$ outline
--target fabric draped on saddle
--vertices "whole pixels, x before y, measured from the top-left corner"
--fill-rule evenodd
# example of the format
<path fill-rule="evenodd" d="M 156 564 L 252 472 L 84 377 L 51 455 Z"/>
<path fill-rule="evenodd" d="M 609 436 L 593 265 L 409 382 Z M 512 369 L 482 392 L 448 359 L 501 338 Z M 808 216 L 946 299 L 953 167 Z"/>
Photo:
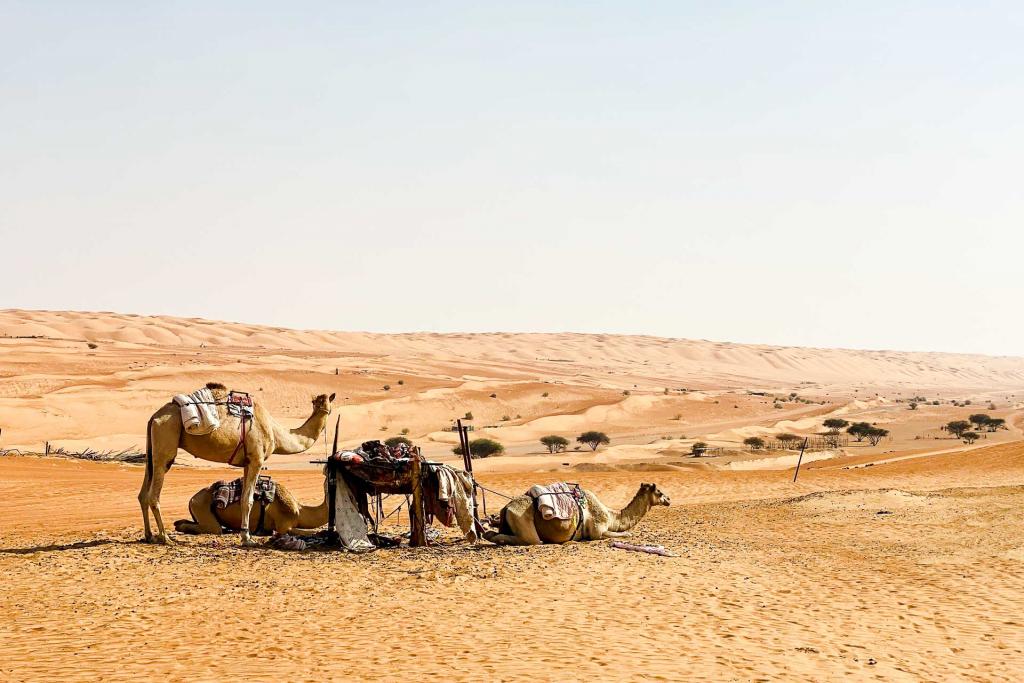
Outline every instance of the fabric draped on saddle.
<path fill-rule="evenodd" d="M 228 392 L 224 385 L 217 383 L 209 383 L 205 387 L 190 394 L 178 394 L 173 397 L 173 401 L 180 409 L 182 422 L 185 430 L 190 435 L 201 436 L 209 434 L 216 430 L 220 425 L 221 420 L 217 410 L 218 405 L 226 406 L 227 414 L 239 418 L 244 421 L 253 419 L 254 413 L 254 399 L 246 392 L 232 391 Z"/>
<path fill-rule="evenodd" d="M 554 482 L 545 486 L 537 485 L 530 488 L 525 494 L 533 498 L 537 509 L 545 520 L 557 519 L 566 520 L 573 518 L 577 510 L 581 511 L 586 508 L 586 498 L 578 484 L 565 482 Z"/>
<path fill-rule="evenodd" d="M 213 507 L 217 510 L 222 510 L 233 504 L 237 503 L 241 500 L 242 494 L 243 480 L 239 478 L 229 482 L 219 480 L 210 486 L 213 496 Z M 269 505 L 273 502 L 276 496 L 276 483 L 268 476 L 261 476 L 257 479 L 254 497 L 254 504 Z"/>
<path fill-rule="evenodd" d="M 173 397 L 173 402 L 179 406 L 183 425 L 185 430 L 188 434 L 199 436 L 209 434 L 219 427 L 220 421 L 216 409 L 216 398 L 209 387 L 205 387 L 190 394 L 178 394 Z"/>

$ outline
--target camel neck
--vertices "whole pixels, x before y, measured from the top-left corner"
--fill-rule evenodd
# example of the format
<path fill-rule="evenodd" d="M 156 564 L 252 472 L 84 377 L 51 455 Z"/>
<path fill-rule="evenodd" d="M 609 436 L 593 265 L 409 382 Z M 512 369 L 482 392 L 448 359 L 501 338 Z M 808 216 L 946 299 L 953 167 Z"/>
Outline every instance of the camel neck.
<path fill-rule="evenodd" d="M 283 427 L 274 420 L 273 429 L 275 441 L 274 453 L 281 454 L 294 454 L 303 452 L 311 447 L 323 431 L 327 420 L 327 413 L 321 410 L 316 410 L 299 428 L 289 429 Z"/>
<path fill-rule="evenodd" d="M 319 505 L 312 507 L 300 505 L 299 521 L 296 527 L 304 529 L 315 529 L 327 523 L 328 519 L 328 502 L 326 490 L 325 491 L 323 500 Z"/>
<path fill-rule="evenodd" d="M 649 510 L 651 506 L 647 496 L 643 495 L 643 491 L 638 491 L 629 504 L 617 513 L 613 513 L 613 524 L 611 530 L 616 531 L 626 531 L 632 529 L 645 515 Z"/>

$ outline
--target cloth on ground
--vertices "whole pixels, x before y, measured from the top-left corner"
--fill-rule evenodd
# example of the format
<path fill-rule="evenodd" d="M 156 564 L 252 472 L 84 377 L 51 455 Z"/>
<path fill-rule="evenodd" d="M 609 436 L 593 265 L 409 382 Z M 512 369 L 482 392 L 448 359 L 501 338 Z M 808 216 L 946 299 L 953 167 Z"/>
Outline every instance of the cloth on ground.
<path fill-rule="evenodd" d="M 527 491 L 527 495 L 536 500 L 538 509 L 545 520 L 557 519 L 562 520 L 572 519 L 578 510 L 578 503 L 581 503 L 581 497 L 578 493 L 578 487 L 564 482 L 555 482 L 546 486 L 535 485 Z"/>
<path fill-rule="evenodd" d="M 336 479 L 335 504 L 335 530 L 343 547 L 349 551 L 358 552 L 366 552 L 376 549 L 370 541 L 367 534 L 367 522 L 360 513 L 355 496 L 343 477 L 339 476 Z"/>
<path fill-rule="evenodd" d="M 243 480 L 239 478 L 229 482 L 217 481 L 211 487 L 213 494 L 213 504 L 216 509 L 222 510 L 233 504 L 237 503 L 241 500 Z M 269 477 L 262 476 L 257 479 L 254 496 L 254 504 L 270 505 L 276 497 L 276 483 Z"/>
<path fill-rule="evenodd" d="M 217 429 L 220 424 L 215 405 L 215 397 L 209 388 L 203 388 L 191 394 L 178 394 L 173 397 L 173 402 L 180 407 L 182 422 L 186 432 L 192 435 L 206 435 Z"/>
<path fill-rule="evenodd" d="M 475 505 L 472 495 L 472 480 L 466 472 L 458 471 L 447 465 L 431 465 L 431 471 L 437 476 L 437 497 L 427 501 L 428 509 L 443 525 L 450 527 L 456 520 L 467 541 L 475 543 L 478 539 L 474 522 L 475 518 Z"/>

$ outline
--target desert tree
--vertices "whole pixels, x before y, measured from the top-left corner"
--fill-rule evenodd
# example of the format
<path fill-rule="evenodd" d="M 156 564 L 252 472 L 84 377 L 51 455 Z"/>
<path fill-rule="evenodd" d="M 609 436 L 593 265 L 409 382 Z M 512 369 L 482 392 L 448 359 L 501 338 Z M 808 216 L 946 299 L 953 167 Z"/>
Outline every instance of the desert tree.
<path fill-rule="evenodd" d="M 862 442 L 872 427 L 871 423 L 863 422 L 855 422 L 846 429 L 847 433 L 854 437 L 857 442 Z"/>
<path fill-rule="evenodd" d="M 957 438 L 961 438 L 964 433 L 970 429 L 970 425 L 969 421 L 959 420 L 949 422 L 945 425 L 946 431 L 947 431 Z"/>
<path fill-rule="evenodd" d="M 691 449 L 693 457 L 699 457 L 703 456 L 706 451 L 708 447 L 707 443 L 698 441 L 693 444 Z"/>
<path fill-rule="evenodd" d="M 757 437 L 749 437 L 743 440 L 743 444 L 749 447 L 753 451 L 762 449 L 766 446 L 764 439 Z"/>
<path fill-rule="evenodd" d="M 547 448 L 549 453 L 552 453 L 565 451 L 568 447 L 570 442 L 564 437 L 556 435 L 548 435 L 541 438 L 540 442 Z"/>
<path fill-rule="evenodd" d="M 847 427 L 850 423 L 846 420 L 838 418 L 830 418 L 823 421 L 823 426 L 828 429 L 830 434 L 837 435 L 841 429 Z"/>
<path fill-rule="evenodd" d="M 918 406 L 919 406 L 918 402 L 912 400 L 909 404 L 909 409 L 912 410 L 917 410 Z"/>
<path fill-rule="evenodd" d="M 873 446 L 877 446 L 883 438 L 887 437 L 891 433 L 887 429 L 872 427 L 866 435 L 870 444 Z"/>
<path fill-rule="evenodd" d="M 802 437 L 796 435 L 791 433 L 779 433 L 775 438 L 782 443 L 783 448 L 789 449 L 794 448 L 796 444 L 802 440 Z"/>
<path fill-rule="evenodd" d="M 981 413 L 970 415 L 968 419 L 975 428 L 980 429 L 986 425 L 992 418 L 987 414 Z"/>
<path fill-rule="evenodd" d="M 969 445 L 973 444 L 980 436 L 977 432 L 971 431 L 967 431 L 962 434 L 961 438 L 963 442 Z"/>
<path fill-rule="evenodd" d="M 598 431 L 588 431 L 579 435 L 575 440 L 579 443 L 584 444 L 590 447 L 592 451 L 596 451 L 599 446 L 610 443 L 610 439 L 605 433 Z"/>
<path fill-rule="evenodd" d="M 990 418 L 985 424 L 986 429 L 990 432 L 994 432 L 1000 429 L 1006 428 L 1005 425 L 1006 422 L 1004 418 Z"/>

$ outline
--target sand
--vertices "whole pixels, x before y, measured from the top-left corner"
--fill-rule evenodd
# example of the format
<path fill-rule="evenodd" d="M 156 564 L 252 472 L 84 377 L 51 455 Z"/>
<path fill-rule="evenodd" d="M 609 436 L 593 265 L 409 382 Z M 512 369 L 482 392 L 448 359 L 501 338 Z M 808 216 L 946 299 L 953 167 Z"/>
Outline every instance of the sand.
<path fill-rule="evenodd" d="M 147 415 L 171 395 L 213 380 L 252 390 L 286 424 L 302 421 L 312 394 L 337 390 L 343 442 L 397 435 L 403 428 L 434 457 L 449 457 L 448 420 L 472 410 L 479 433 L 500 438 L 509 455 L 476 462 L 481 482 L 512 494 L 555 478 L 578 481 L 615 507 L 626 503 L 641 482 L 655 481 L 674 503 L 651 511 L 630 540 L 664 545 L 680 556 L 665 558 L 613 549 L 605 542 L 524 548 L 467 545 L 450 532 L 438 547 L 377 552 L 367 556 L 238 548 L 236 537 L 181 537 L 170 547 L 140 544 L 139 466 L 14 455 L 0 456 L 0 680 L 296 680 L 442 678 L 453 680 L 838 680 L 1017 680 L 1024 667 L 1024 443 L 1020 429 L 1024 359 L 784 348 L 594 335 L 383 335 L 280 330 L 249 325 L 105 314 L 4 311 L 0 321 L 0 449 L 40 450 L 43 440 L 68 447 L 121 448 L 139 444 Z M 879 423 L 893 436 L 876 447 L 852 442 L 828 458 L 806 460 L 797 483 L 792 483 L 792 452 L 744 453 L 741 438 L 784 430 L 813 434 L 827 415 Z M 165 519 L 185 516 L 187 499 L 197 488 L 238 471 L 197 465 L 184 455 L 168 476 L 163 498 Z M 270 473 L 312 504 L 322 495 L 322 477 L 307 461 L 323 452 L 270 460 Z M 935 428 L 979 410 L 1006 418 L 1011 426 L 968 447 Z M 546 455 L 535 439 L 549 431 L 570 436 L 585 427 L 608 431 L 613 445 L 603 449 Z M 698 438 L 728 450 L 716 458 L 690 458 L 689 446 Z M 909 410 L 905 399 L 921 393 L 942 403 Z M 767 393 L 804 398 L 776 408 Z"/>

